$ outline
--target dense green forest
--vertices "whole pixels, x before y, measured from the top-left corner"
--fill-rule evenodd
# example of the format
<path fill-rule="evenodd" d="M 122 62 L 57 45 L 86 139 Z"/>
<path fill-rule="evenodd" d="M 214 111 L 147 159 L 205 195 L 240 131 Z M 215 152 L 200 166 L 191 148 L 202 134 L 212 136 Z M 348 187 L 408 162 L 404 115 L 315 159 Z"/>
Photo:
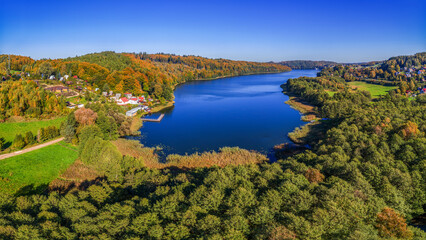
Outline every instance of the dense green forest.
<path fill-rule="evenodd" d="M 411 101 L 393 92 L 373 102 L 369 93 L 350 89 L 341 77 L 323 77 L 290 79 L 284 87 L 293 94 L 316 106 L 318 113 L 332 126 L 312 149 L 275 162 L 232 166 L 186 169 L 174 167 L 159 169 L 146 168 L 143 158 L 123 156 L 109 140 L 114 139 L 121 135 L 118 128 L 127 129 L 119 111 L 107 106 L 95 104 L 70 115 L 61 129 L 70 141 L 79 142 L 79 157 L 87 165 L 95 166 L 103 178 L 84 184 L 79 188 L 63 193 L 54 192 L 22 196 L 5 196 L 0 199 L 0 237 L 4 239 L 240 239 L 426 239 L 426 234 L 417 228 L 406 224 L 412 219 L 424 213 L 426 201 L 426 100 L 424 94 Z M 324 91 L 331 90 L 337 92 L 332 96 Z"/>
<path fill-rule="evenodd" d="M 322 68 L 333 65 L 337 65 L 338 63 L 330 61 L 320 61 L 302 60 L 294 60 L 290 61 L 283 61 L 278 63 L 289 67 L 292 69 L 309 69 Z"/>
<path fill-rule="evenodd" d="M 11 57 L 11 70 L 18 71 L 11 77 L 18 80 L 21 76 L 27 79 L 36 79 L 45 78 L 55 75 L 57 79 L 64 75 L 72 76 L 76 76 L 90 84 L 103 90 L 112 90 L 116 92 L 130 92 L 136 94 L 147 94 L 158 99 L 162 99 L 167 101 L 173 99 L 173 88 L 177 84 L 192 80 L 218 78 L 216 77 L 234 76 L 257 73 L 268 73 L 290 71 L 290 68 L 278 64 L 249 62 L 243 61 L 234 61 L 222 59 L 211 59 L 193 56 L 178 56 L 167 54 L 157 54 L 101 52 L 71 58 L 50 60 L 46 59 L 35 61 L 27 57 L 17 56 Z M 8 59 L 7 55 L 0 55 L 0 74 L 6 75 L 8 70 Z"/>

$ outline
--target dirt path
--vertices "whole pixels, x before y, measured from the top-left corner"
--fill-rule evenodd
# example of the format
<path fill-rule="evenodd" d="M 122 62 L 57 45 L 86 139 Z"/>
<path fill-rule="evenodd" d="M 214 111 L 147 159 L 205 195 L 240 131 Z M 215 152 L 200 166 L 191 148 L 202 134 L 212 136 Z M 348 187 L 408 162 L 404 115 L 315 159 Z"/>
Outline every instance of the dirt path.
<path fill-rule="evenodd" d="M 62 137 L 58 139 L 57 139 L 41 144 L 25 149 L 18 151 L 6 154 L 0 155 L 0 160 L 1 160 L 15 156 L 29 152 L 45 147 L 59 142 L 63 140 L 64 138 Z"/>

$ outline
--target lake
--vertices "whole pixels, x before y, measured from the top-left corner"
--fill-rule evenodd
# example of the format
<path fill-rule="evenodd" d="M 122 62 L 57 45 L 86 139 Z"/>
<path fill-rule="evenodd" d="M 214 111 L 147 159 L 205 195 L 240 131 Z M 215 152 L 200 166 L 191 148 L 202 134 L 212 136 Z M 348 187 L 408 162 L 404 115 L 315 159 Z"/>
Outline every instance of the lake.
<path fill-rule="evenodd" d="M 295 128 L 304 124 L 300 119 L 302 115 L 285 103 L 289 98 L 282 93 L 280 86 L 290 78 L 296 78 L 302 76 L 316 77 L 317 70 L 294 70 L 289 72 L 274 74 L 251 75 L 206 81 L 192 81 L 178 86 L 175 90 L 175 106 L 161 112 L 166 114 L 161 122 L 145 122 L 140 130 L 141 136 L 128 137 L 132 139 L 137 139 L 145 146 L 151 147 L 162 146 L 164 155 L 173 153 L 182 154 L 215 150 L 225 146 L 236 146 L 270 155 L 274 145 L 290 141 L 286 135 Z M 156 113 L 149 117 L 157 118 L 160 113 Z"/>

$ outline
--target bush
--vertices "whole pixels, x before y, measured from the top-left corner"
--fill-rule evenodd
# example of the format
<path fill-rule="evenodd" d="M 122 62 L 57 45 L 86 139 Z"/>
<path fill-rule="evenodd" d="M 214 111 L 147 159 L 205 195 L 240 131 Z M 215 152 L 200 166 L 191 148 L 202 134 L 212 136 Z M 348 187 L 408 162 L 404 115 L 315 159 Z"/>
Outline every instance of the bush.
<path fill-rule="evenodd" d="M 12 147 L 16 149 L 20 149 L 24 148 L 26 144 L 25 143 L 24 136 L 23 138 L 21 134 L 17 134 L 14 139 Z"/>
<path fill-rule="evenodd" d="M 26 145 L 29 145 L 34 143 L 35 139 L 35 138 L 32 132 L 31 131 L 27 131 L 29 132 L 26 132 L 24 140 Z"/>
<path fill-rule="evenodd" d="M 56 137 L 60 136 L 60 130 L 55 126 L 48 126 L 50 127 L 42 128 L 38 131 L 38 142 L 43 142 Z"/>

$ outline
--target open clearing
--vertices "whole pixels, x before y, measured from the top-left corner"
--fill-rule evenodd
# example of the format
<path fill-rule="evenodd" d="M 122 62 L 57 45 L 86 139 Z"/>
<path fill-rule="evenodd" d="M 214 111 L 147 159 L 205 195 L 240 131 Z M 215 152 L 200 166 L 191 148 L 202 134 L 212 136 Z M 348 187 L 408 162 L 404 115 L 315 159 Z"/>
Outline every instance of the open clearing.
<path fill-rule="evenodd" d="M 26 132 L 31 131 L 35 136 L 40 128 L 44 128 L 50 126 L 54 126 L 59 127 L 61 123 L 62 122 L 67 118 L 65 117 L 60 117 L 58 118 L 47 120 L 34 121 L 22 122 L 10 122 L 0 123 L 0 137 L 1 137 L 5 138 L 6 142 L 7 144 L 7 142 L 11 143 L 15 137 L 16 134 L 21 134 L 24 136 Z"/>
<path fill-rule="evenodd" d="M 51 181 L 55 179 L 63 172 L 77 159 L 78 155 L 76 148 L 63 142 L 61 142 L 27 153 L 13 157 L 0 161 L 0 193 L 22 194 L 34 192 L 40 192 L 44 190 Z"/>
<path fill-rule="evenodd" d="M 352 82 L 348 82 L 348 83 L 352 88 L 360 90 L 365 90 L 370 92 L 372 97 L 375 98 L 376 98 L 382 95 L 386 95 L 389 91 L 398 88 L 395 86 L 385 86 L 381 85 L 371 84 L 364 82 L 359 81 L 356 81 Z"/>

